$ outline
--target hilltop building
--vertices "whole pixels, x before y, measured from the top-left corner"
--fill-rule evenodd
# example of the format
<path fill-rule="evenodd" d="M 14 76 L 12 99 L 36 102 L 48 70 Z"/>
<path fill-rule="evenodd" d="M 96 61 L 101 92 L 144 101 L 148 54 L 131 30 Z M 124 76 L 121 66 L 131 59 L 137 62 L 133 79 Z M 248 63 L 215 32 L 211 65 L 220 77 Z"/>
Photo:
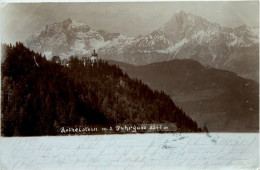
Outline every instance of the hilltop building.
<path fill-rule="evenodd" d="M 95 51 L 95 49 L 92 54 L 90 59 L 92 63 L 93 62 L 97 62 L 98 58 L 98 55 Z"/>

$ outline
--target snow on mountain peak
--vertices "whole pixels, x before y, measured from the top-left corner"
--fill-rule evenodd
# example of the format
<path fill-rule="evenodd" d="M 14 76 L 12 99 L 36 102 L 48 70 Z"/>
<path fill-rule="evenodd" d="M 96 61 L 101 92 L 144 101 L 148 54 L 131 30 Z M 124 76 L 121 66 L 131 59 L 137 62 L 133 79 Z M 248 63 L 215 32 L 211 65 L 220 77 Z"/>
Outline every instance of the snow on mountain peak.
<path fill-rule="evenodd" d="M 69 26 L 70 26 L 70 28 L 84 27 L 89 27 L 87 24 L 78 22 L 74 20 L 72 20 Z"/>
<path fill-rule="evenodd" d="M 63 58 L 68 57 L 72 55 L 83 56 L 89 55 L 93 49 L 97 50 L 101 59 L 104 55 L 108 59 L 131 63 L 139 65 L 156 62 L 168 60 L 176 58 L 191 58 L 199 61 L 202 63 L 218 67 L 222 64 L 222 68 L 226 68 L 225 63 L 229 64 L 237 58 L 242 60 L 243 56 L 254 55 L 258 53 L 256 49 L 246 51 L 238 52 L 234 49 L 243 47 L 248 48 L 254 48 L 259 41 L 259 33 L 258 29 L 253 29 L 246 25 L 235 28 L 225 28 L 216 23 L 213 23 L 201 17 L 185 12 L 181 10 L 175 13 L 168 22 L 162 25 L 159 29 L 154 31 L 150 34 L 143 36 L 132 37 L 117 33 L 109 33 L 103 30 L 96 31 L 85 24 L 77 22 L 69 18 L 61 22 L 50 24 L 44 27 L 37 33 L 28 38 L 26 45 L 33 50 L 40 52 L 49 56 L 58 55 Z"/>

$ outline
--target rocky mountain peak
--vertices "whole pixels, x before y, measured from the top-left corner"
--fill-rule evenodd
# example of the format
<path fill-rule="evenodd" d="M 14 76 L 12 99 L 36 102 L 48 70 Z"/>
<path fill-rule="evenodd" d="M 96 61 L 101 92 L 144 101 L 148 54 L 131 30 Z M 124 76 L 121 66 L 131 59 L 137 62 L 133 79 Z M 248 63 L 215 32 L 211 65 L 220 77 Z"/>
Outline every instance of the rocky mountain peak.
<path fill-rule="evenodd" d="M 96 31 L 85 24 L 77 22 L 69 18 L 61 22 L 50 24 L 42 29 L 41 31 L 28 38 L 26 45 L 31 49 L 49 56 L 60 55 L 63 59 L 72 55 L 83 56 L 91 54 L 92 50 L 96 49 L 102 58 L 124 62 L 136 65 L 141 65 L 176 59 L 193 59 L 199 61 L 203 64 L 218 68 L 225 69 L 235 72 L 244 77 L 258 79 L 258 66 L 251 63 L 258 63 L 258 42 L 259 44 L 258 30 L 245 25 L 235 28 L 225 28 L 216 23 L 211 22 L 201 17 L 182 11 L 178 11 L 173 15 L 169 21 L 162 25 L 159 29 L 155 30 L 150 34 L 143 36 L 132 37 L 123 35 L 119 33 L 110 33 L 103 30 Z M 245 62 L 247 64 L 244 68 Z"/>
<path fill-rule="evenodd" d="M 202 18 L 198 16 L 188 13 L 185 12 L 181 10 L 181 11 L 176 12 L 171 18 L 171 19 L 162 26 L 167 27 L 173 27 L 173 25 L 180 29 L 184 29 L 184 30 L 188 28 L 188 27 L 192 27 L 208 25 L 211 23 L 205 19 Z"/>
<path fill-rule="evenodd" d="M 162 25 L 162 26 L 159 30 L 164 36 L 171 40 L 174 44 L 179 42 L 185 38 L 190 39 L 195 35 L 201 31 L 204 32 L 208 32 L 206 33 L 211 34 L 211 32 L 217 32 L 221 30 L 221 26 L 215 23 L 212 23 L 205 19 L 199 16 L 194 15 L 183 11 L 178 11 L 173 15 L 169 21 Z"/>

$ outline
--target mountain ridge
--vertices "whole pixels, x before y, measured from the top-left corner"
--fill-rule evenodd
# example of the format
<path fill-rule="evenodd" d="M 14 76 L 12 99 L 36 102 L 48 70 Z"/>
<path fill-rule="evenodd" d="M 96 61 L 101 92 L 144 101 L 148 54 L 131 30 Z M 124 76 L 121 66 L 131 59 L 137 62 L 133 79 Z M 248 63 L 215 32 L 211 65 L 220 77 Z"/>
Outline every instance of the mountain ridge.
<path fill-rule="evenodd" d="M 258 81 L 258 58 L 259 51 L 258 47 L 259 43 L 259 35 L 258 30 L 251 28 L 247 25 L 243 25 L 235 28 L 229 28 L 223 27 L 216 23 L 213 23 L 201 17 L 180 11 L 174 14 L 171 19 L 160 27 L 149 34 L 134 37 L 125 35 L 118 33 L 110 33 L 100 30 L 96 31 L 85 24 L 78 23 L 70 19 L 65 20 L 59 23 L 51 24 L 51 28 L 45 27 L 39 32 L 27 39 L 26 44 L 30 49 L 43 53 L 48 57 L 56 55 L 66 58 L 72 55 L 85 56 L 90 55 L 92 50 L 96 49 L 102 59 L 114 60 L 136 65 L 142 65 L 175 59 L 193 59 L 200 62 L 204 65 L 209 65 L 213 67 L 232 71 L 243 77 L 253 79 Z"/>
<path fill-rule="evenodd" d="M 174 59 L 174 60 L 140 66 L 135 66 L 121 62 L 111 61 L 107 61 L 111 64 L 116 64 L 130 76 L 130 77 L 140 79 L 150 87 L 156 90 L 162 90 L 166 92 L 178 106 L 180 106 L 193 120 L 197 121 L 200 128 L 206 125 L 210 132 L 257 132 L 259 129 L 259 114 L 258 97 L 259 91 L 257 82 L 253 80 L 243 78 L 238 76 L 234 73 L 226 70 L 221 70 L 214 68 L 204 66 L 197 61 L 189 59 L 179 60 L 181 59 Z"/>
<path fill-rule="evenodd" d="M 99 60 L 93 63 L 91 60 L 81 60 L 76 57 L 71 57 L 68 62 L 68 65 L 62 65 L 57 55 L 53 60 L 49 61 L 41 55 L 24 47 L 22 43 L 16 43 L 16 45 L 2 45 L 2 55 L 5 59 L 1 64 L 2 75 L 1 78 L 2 85 L 1 94 L 1 100 L 2 104 L 1 111 L 1 133 L 5 136 L 21 136 L 60 135 L 61 127 L 70 127 L 75 128 L 91 126 L 111 127 L 116 126 L 154 124 L 170 124 L 176 127 L 177 132 L 201 132 L 196 123 L 174 104 L 170 97 L 163 92 L 150 89 L 147 85 L 143 84 L 140 80 L 132 79 L 118 67 L 114 65 L 110 65 L 103 60 Z M 100 130 L 97 134 L 107 133 Z M 113 132 L 116 133 L 115 128 Z"/>

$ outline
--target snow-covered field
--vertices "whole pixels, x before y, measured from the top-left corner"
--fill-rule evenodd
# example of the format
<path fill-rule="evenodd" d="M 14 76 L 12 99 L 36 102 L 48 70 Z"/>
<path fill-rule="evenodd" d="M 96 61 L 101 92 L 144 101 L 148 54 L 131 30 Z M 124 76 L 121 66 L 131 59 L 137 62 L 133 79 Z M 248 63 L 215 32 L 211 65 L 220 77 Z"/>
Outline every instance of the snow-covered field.
<path fill-rule="evenodd" d="M 80 136 L 44 137 L 25 137 L 1 138 L 1 148 L 0 165 L 2 170 L 11 169 L 33 169 L 37 170 L 44 169 L 74 169 L 147 169 L 201 169 L 232 169 L 236 170 L 241 169 L 248 169 L 253 170 L 259 168 L 259 137 L 258 133 L 224 133 L 202 134 L 182 134 L 176 133 L 174 134 L 138 134 L 116 135 L 102 135 Z"/>

